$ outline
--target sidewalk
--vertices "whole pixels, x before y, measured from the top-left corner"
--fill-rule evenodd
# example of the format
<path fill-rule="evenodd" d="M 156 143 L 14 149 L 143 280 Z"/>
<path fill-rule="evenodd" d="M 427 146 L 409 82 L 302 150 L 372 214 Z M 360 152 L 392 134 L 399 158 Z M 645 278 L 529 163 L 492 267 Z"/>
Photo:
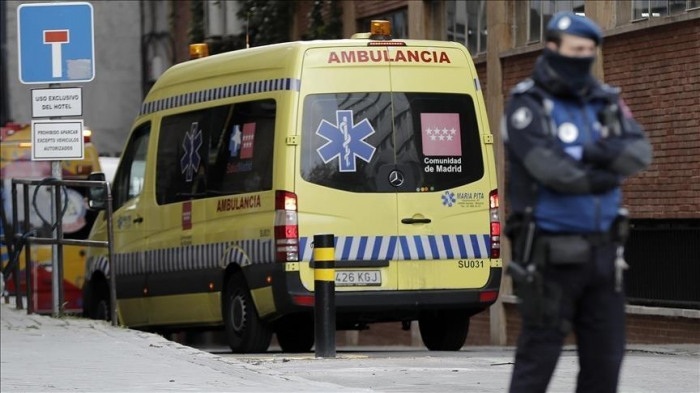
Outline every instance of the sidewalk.
<path fill-rule="evenodd" d="M 0 312 L 0 363 L 1 367 L 0 388 L 3 392 L 72 391 L 242 391 L 251 392 L 290 391 L 298 392 L 359 391 L 334 384 L 314 381 L 276 371 L 272 368 L 248 363 L 231 358 L 223 358 L 169 341 L 157 335 L 114 327 L 105 322 L 73 318 L 56 319 L 45 316 L 31 315 L 3 303 Z"/>
<path fill-rule="evenodd" d="M 0 392 L 84 391 L 93 392 L 210 391 L 229 392 L 306 392 L 364 391 L 446 393 L 458 392 L 501 393 L 507 391 L 512 370 L 513 347 L 466 347 L 458 352 L 433 352 L 413 347 L 353 347 L 339 348 L 338 359 L 315 359 L 312 353 L 293 355 L 276 352 L 247 355 L 234 355 L 225 347 L 206 348 L 207 352 L 175 343 L 156 335 L 112 326 L 105 322 L 74 318 L 55 319 L 45 316 L 29 315 L 3 303 L 0 307 Z M 700 345 L 675 345 L 653 346 L 630 345 L 623 364 L 619 391 L 623 393 L 700 392 Z M 569 346 L 564 349 L 548 392 L 575 392 L 578 363 L 575 348 Z"/>

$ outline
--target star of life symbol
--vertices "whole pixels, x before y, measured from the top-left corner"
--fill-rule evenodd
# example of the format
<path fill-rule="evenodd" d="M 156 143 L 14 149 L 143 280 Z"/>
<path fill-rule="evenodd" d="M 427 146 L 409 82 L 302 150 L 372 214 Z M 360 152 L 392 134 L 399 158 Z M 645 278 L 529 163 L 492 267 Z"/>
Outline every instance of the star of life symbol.
<path fill-rule="evenodd" d="M 245 123 L 242 127 L 242 132 L 240 126 L 236 125 L 234 127 L 229 142 L 229 147 L 230 157 L 238 157 L 241 159 L 245 159 L 252 158 L 253 154 L 254 141 L 255 135 L 256 123 Z"/>
<path fill-rule="evenodd" d="M 185 174 L 186 182 L 191 182 L 200 165 L 201 159 L 199 152 L 199 150 L 202 145 L 202 135 L 201 130 L 198 130 L 198 122 L 193 122 L 190 131 L 186 133 L 183 142 L 183 148 L 185 152 L 181 160 L 181 172 Z"/>
<path fill-rule="evenodd" d="M 229 151 L 231 157 L 237 157 L 241 146 L 241 142 L 242 134 L 239 126 L 235 125 L 233 130 L 231 136 L 229 143 Z"/>
<path fill-rule="evenodd" d="M 326 165 L 337 157 L 339 161 L 339 172 L 356 172 L 356 159 L 358 158 L 368 163 L 370 162 L 376 149 L 364 140 L 376 132 L 369 121 L 365 119 L 354 125 L 353 110 L 336 110 L 336 124 L 332 124 L 326 120 L 322 120 L 317 129 L 316 134 L 327 140 L 325 144 L 316 150 Z"/>
<path fill-rule="evenodd" d="M 444 206 L 451 207 L 456 203 L 455 193 L 448 190 L 441 196 L 442 198 L 442 203 Z"/>

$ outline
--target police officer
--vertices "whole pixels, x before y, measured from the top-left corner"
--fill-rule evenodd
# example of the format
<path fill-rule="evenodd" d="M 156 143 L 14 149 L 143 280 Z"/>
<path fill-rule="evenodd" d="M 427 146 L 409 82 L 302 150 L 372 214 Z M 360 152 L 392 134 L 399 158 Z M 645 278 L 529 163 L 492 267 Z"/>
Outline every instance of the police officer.
<path fill-rule="evenodd" d="M 565 12 L 556 14 L 547 25 L 546 44 L 543 54 L 538 58 L 532 77 L 520 83 L 513 90 L 501 125 L 510 168 L 508 190 L 512 215 L 505 227 L 513 243 L 513 268 L 512 273 L 523 321 L 510 388 L 510 392 L 545 392 L 557 363 L 564 340 L 572 330 L 575 334 L 579 357 L 578 392 L 616 392 L 625 343 L 625 301 L 620 282 L 624 261 L 621 257 L 622 240 L 616 235 L 622 228 L 618 214 L 621 201 L 620 182 L 645 168 L 651 163 L 651 148 L 642 131 L 619 96 L 619 91 L 596 80 L 590 73 L 602 35 L 599 27 L 585 17 Z"/>

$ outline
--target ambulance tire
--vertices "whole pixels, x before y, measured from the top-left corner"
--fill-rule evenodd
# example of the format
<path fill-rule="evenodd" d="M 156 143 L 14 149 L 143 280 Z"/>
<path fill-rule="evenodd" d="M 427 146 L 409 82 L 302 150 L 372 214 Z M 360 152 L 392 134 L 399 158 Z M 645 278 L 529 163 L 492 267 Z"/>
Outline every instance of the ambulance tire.
<path fill-rule="evenodd" d="M 273 332 L 271 326 L 259 317 L 249 290 L 242 273 L 238 272 L 230 276 L 225 287 L 222 312 L 228 344 L 234 353 L 248 353 L 265 352 L 269 347 Z"/>
<path fill-rule="evenodd" d="M 90 310 L 90 315 L 91 319 L 109 321 L 111 320 L 110 309 L 110 303 L 109 288 L 105 281 L 99 281 L 92 287 L 90 301 L 91 305 Z"/>
<path fill-rule="evenodd" d="M 275 324 L 275 331 L 278 343 L 284 353 L 297 353 L 310 352 L 314 344 L 315 339 L 313 314 L 293 314 L 282 317 Z"/>
<path fill-rule="evenodd" d="M 438 351 L 459 351 L 464 344 L 468 335 L 470 321 L 470 317 L 467 313 L 454 310 L 441 310 L 422 313 L 419 318 L 419 329 L 424 344 L 429 350 Z"/>

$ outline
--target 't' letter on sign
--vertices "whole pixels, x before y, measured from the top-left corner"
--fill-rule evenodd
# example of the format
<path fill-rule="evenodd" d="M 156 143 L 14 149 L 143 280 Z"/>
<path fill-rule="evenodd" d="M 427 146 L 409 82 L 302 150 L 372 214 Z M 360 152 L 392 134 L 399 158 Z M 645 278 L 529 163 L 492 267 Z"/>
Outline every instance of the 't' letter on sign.
<path fill-rule="evenodd" d="M 59 79 L 62 75 L 62 66 L 61 45 L 69 42 L 69 30 L 44 30 L 44 44 L 50 44 L 52 48 L 52 76 Z"/>

